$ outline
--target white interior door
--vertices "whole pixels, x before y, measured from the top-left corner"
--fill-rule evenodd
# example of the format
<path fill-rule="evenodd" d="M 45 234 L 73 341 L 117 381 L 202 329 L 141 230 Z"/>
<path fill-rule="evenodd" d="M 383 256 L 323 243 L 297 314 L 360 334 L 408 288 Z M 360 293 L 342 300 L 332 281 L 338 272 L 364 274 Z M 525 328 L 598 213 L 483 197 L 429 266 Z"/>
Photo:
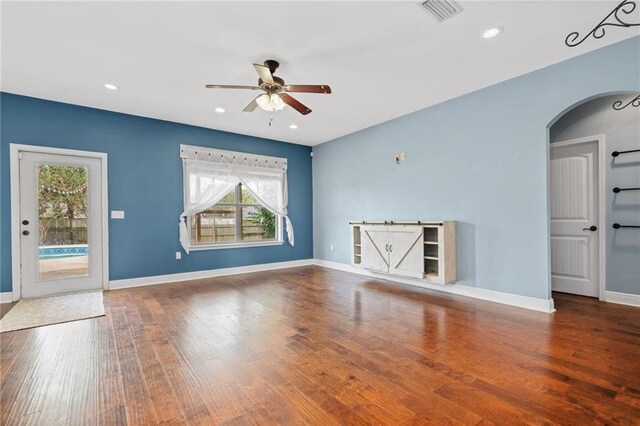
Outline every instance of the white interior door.
<path fill-rule="evenodd" d="M 423 278 L 424 272 L 424 258 L 423 227 L 410 225 L 394 225 L 389 228 L 389 272 L 395 274 Z"/>
<path fill-rule="evenodd" d="M 568 145 L 555 147 L 551 144 L 550 188 L 551 198 L 551 259 L 552 289 L 556 291 L 594 297 L 599 297 L 599 243 L 597 226 L 599 222 L 598 178 L 598 145 L 595 141 L 591 143 Z"/>
<path fill-rule="evenodd" d="M 20 231 L 21 297 L 28 298 L 63 293 L 103 288 L 103 260 L 101 159 L 30 152 L 21 152 L 19 162 Z"/>
<path fill-rule="evenodd" d="M 383 272 L 387 273 L 389 269 L 388 234 L 387 225 L 363 225 L 361 229 L 361 265 L 366 269 L 378 272 Z"/>

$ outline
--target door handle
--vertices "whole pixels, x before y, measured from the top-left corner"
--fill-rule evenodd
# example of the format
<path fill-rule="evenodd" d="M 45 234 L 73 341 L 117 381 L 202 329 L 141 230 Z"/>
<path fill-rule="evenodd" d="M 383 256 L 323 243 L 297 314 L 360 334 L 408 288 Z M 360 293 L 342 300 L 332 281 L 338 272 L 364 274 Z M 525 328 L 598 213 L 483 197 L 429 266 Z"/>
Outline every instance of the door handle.
<path fill-rule="evenodd" d="M 389 251 L 392 252 L 393 250 L 392 249 L 392 245 L 389 245 Z"/>
<path fill-rule="evenodd" d="M 389 244 L 385 244 L 385 251 L 389 252 Z"/>
<path fill-rule="evenodd" d="M 593 225 L 587 228 L 583 228 L 583 231 L 589 231 L 594 232 L 598 230 L 597 226 Z"/>
<path fill-rule="evenodd" d="M 23 232 L 22 230 L 22 234 L 26 236 L 29 235 L 29 231 L 28 230 L 24 230 Z"/>

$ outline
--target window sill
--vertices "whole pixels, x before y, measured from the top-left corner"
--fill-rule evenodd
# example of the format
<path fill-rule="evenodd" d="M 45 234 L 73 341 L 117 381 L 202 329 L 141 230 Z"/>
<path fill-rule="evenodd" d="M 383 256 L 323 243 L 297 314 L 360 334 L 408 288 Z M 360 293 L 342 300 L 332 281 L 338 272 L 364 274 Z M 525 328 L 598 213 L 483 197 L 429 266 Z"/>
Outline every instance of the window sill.
<path fill-rule="evenodd" d="M 189 247 L 189 251 L 193 251 L 216 250 L 220 249 L 243 248 L 255 247 L 274 246 L 283 245 L 285 241 L 265 241 L 263 242 L 239 243 L 218 244 L 212 245 L 193 245 Z"/>

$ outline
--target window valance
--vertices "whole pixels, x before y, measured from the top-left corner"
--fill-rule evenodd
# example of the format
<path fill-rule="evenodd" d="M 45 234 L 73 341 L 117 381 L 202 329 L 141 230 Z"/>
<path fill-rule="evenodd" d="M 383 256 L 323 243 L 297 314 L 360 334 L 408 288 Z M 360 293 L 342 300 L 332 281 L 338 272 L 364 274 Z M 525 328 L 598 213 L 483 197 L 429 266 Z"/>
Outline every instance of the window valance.
<path fill-rule="evenodd" d="M 194 160 L 205 161 L 215 163 L 231 164 L 262 168 L 287 170 L 287 159 L 278 157 L 268 156 L 210 148 L 185 145 L 180 145 L 180 158 L 184 160 Z"/>
<path fill-rule="evenodd" d="M 180 146 L 180 154 L 183 164 L 184 188 L 184 210 L 180 217 L 179 227 L 180 231 L 180 241 L 184 249 L 188 254 L 191 243 L 186 223 L 187 217 L 199 213 L 216 204 L 240 183 L 255 199 L 267 209 L 284 218 L 289 243 L 294 246 L 294 232 L 287 210 L 288 199 L 287 180 L 287 160 L 282 158 L 184 145 Z"/>

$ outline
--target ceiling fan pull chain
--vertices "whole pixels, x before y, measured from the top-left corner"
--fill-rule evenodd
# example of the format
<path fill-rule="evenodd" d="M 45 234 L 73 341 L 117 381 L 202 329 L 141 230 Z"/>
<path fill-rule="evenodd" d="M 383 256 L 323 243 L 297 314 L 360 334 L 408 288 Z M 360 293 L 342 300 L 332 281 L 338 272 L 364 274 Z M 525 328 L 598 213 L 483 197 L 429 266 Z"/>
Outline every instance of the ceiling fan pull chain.
<path fill-rule="evenodd" d="M 269 120 L 269 123 L 268 124 L 270 128 L 272 126 L 273 118 L 272 116 Z"/>

